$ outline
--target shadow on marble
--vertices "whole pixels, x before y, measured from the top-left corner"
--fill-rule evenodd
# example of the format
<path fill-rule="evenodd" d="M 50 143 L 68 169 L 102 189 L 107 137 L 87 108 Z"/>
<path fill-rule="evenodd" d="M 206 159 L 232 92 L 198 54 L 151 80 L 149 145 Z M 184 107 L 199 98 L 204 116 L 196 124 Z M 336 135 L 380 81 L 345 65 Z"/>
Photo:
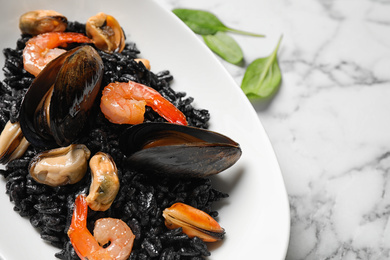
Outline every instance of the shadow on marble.
<path fill-rule="evenodd" d="M 252 105 L 253 105 L 254 109 L 259 112 L 260 111 L 266 111 L 270 106 L 275 98 L 276 95 L 278 95 L 278 90 L 273 96 L 263 100 L 250 100 Z"/>

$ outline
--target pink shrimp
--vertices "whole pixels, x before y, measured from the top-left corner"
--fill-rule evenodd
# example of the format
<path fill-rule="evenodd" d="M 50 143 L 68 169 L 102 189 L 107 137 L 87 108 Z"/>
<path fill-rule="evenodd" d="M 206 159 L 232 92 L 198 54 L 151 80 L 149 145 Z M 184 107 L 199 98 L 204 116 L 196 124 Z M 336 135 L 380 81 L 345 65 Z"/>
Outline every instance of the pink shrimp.
<path fill-rule="evenodd" d="M 126 223 L 119 219 L 107 218 L 100 219 L 95 222 L 94 235 L 90 233 L 86 226 L 87 222 L 88 205 L 87 204 L 85 195 L 81 194 L 76 198 L 75 207 L 72 218 L 72 221 L 68 231 L 68 235 L 73 246 L 80 259 L 97 260 L 117 260 L 128 259 L 131 252 L 135 237 L 131 230 Z M 110 242 L 109 246 L 105 248 L 100 246 Z"/>
<path fill-rule="evenodd" d="M 27 41 L 26 45 L 23 51 L 23 61 L 25 70 L 37 77 L 40 72 L 49 62 L 63 53 L 67 51 L 56 47 L 65 47 L 67 43 L 90 43 L 91 39 L 84 35 L 80 33 L 62 32 L 50 32 L 48 33 L 44 33 L 36 36 Z"/>
<path fill-rule="evenodd" d="M 118 124 L 138 124 L 144 122 L 145 105 L 151 106 L 150 107 L 169 122 L 183 125 L 187 125 L 186 116 L 171 103 L 163 97 L 156 90 L 141 84 L 130 81 L 126 83 L 120 82 L 111 83 L 104 88 L 100 106 L 101 110 L 105 116 L 110 122 Z"/>

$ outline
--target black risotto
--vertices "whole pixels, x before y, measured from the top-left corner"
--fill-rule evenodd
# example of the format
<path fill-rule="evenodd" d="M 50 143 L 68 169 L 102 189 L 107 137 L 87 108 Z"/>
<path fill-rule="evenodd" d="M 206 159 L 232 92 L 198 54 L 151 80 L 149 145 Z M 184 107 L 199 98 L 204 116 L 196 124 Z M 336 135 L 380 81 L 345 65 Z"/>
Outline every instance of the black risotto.
<path fill-rule="evenodd" d="M 213 189 L 209 179 L 178 179 L 153 176 L 138 172 L 128 167 L 124 167 L 124 156 L 118 147 L 118 136 L 126 126 L 114 125 L 106 120 L 101 112 L 97 110 L 86 134 L 79 142 L 85 144 L 93 154 L 100 151 L 110 154 L 116 162 L 120 179 L 120 190 L 110 209 L 105 212 L 97 212 L 89 211 L 88 220 L 88 228 L 92 231 L 95 220 L 105 217 L 119 218 L 126 222 L 136 236 L 132 252 L 129 259 L 202 259 L 210 254 L 204 242 L 197 238 L 190 239 L 179 230 L 169 230 L 165 227 L 162 211 L 176 202 L 183 202 L 200 209 L 215 217 L 219 214 L 211 209 L 211 205 L 216 201 L 228 195 Z M 89 171 L 81 181 L 76 184 L 57 187 L 50 187 L 36 182 L 28 175 L 28 166 L 30 161 L 40 150 L 30 145 L 23 157 L 7 164 L 5 170 L 0 170 L 0 174 L 6 179 L 6 192 L 14 205 L 14 210 L 30 220 L 31 225 L 39 230 L 41 238 L 59 249 L 56 257 L 60 259 L 78 259 L 67 235 L 73 211 L 73 204 L 77 195 L 88 192 L 91 177 Z M 154 88 L 183 112 L 186 116 L 189 125 L 206 128 L 210 117 L 207 110 L 192 107 L 193 99 L 171 89 L 169 84 L 173 79 L 168 70 L 156 74 L 146 69 L 142 63 L 138 63 L 133 60 L 140 53 L 134 43 L 127 43 L 123 52 L 110 55 L 99 51 L 104 62 L 105 70 L 102 85 L 103 87 L 114 81 L 126 82 L 132 80 Z M 17 41 L 15 49 L 9 48 L 4 49 L 5 63 L 3 68 L 5 79 L 0 84 L 0 123 L 2 130 L 9 119 L 13 123 L 18 120 L 19 107 L 23 96 L 34 77 L 23 69 L 22 50 L 30 36 L 22 35 Z M 165 121 L 157 114 L 147 107 L 144 121 Z M 84 24 L 69 22 L 67 31 L 84 32 Z"/>

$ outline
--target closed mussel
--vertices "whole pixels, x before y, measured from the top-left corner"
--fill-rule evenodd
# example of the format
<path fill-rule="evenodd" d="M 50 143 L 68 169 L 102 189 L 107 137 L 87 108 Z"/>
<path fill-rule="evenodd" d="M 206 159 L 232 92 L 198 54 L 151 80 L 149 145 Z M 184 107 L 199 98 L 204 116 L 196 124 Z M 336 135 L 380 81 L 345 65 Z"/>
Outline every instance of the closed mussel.
<path fill-rule="evenodd" d="M 41 72 L 32 83 L 26 94 L 22 103 L 19 118 L 21 128 L 23 133 L 26 138 L 33 146 L 50 148 L 58 146 L 67 146 L 76 140 L 86 127 L 89 114 L 100 88 L 104 66 L 101 58 L 94 48 L 87 46 L 78 47 L 63 54 L 49 63 Z"/>
<path fill-rule="evenodd" d="M 213 219 L 210 215 L 205 212 L 198 209 L 190 206 L 183 203 L 174 203 L 171 207 L 167 208 L 163 211 L 163 216 L 165 220 L 165 224 L 168 229 L 173 229 L 182 228 L 182 232 L 189 236 L 190 238 L 197 237 L 206 242 L 214 242 L 223 239 L 225 234 L 225 230 L 221 227 L 217 221 Z"/>
<path fill-rule="evenodd" d="M 242 152 L 239 144 L 226 136 L 215 132 L 199 128 L 167 123 L 142 123 L 129 128 L 121 135 L 120 144 L 122 149 L 132 167 L 138 168 L 141 172 L 170 175 L 183 178 L 194 177 L 202 178 L 211 175 L 216 174 L 230 167 L 237 162 L 240 157 Z"/>

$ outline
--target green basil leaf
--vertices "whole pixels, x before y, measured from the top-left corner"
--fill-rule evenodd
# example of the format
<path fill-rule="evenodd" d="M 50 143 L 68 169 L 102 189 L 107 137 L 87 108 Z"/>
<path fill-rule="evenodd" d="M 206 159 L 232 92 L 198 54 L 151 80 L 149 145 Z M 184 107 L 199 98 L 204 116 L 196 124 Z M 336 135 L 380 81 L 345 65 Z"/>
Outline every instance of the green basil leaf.
<path fill-rule="evenodd" d="M 236 64 L 240 63 L 243 59 L 243 53 L 240 47 L 236 41 L 231 37 L 225 33 L 223 32 L 218 32 L 214 35 L 203 35 L 203 38 L 207 46 L 214 52 L 222 58 L 228 62 L 233 63 L 231 64 Z"/>
<path fill-rule="evenodd" d="M 182 9 L 178 8 L 171 11 L 176 15 L 188 26 L 197 34 L 206 35 L 214 34 L 220 31 L 224 32 L 229 31 L 237 33 L 242 34 L 259 37 L 264 37 L 264 35 L 256 34 L 239 30 L 234 29 L 226 26 L 213 14 L 207 11 L 190 9 Z"/>
<path fill-rule="evenodd" d="M 241 85 L 242 89 L 249 99 L 265 99 L 273 95 L 277 90 L 281 82 L 282 77 L 278 62 L 277 56 L 277 52 L 281 43 L 282 37 L 280 37 L 279 41 L 275 49 L 270 56 L 254 60 L 247 68 L 243 79 Z"/>

